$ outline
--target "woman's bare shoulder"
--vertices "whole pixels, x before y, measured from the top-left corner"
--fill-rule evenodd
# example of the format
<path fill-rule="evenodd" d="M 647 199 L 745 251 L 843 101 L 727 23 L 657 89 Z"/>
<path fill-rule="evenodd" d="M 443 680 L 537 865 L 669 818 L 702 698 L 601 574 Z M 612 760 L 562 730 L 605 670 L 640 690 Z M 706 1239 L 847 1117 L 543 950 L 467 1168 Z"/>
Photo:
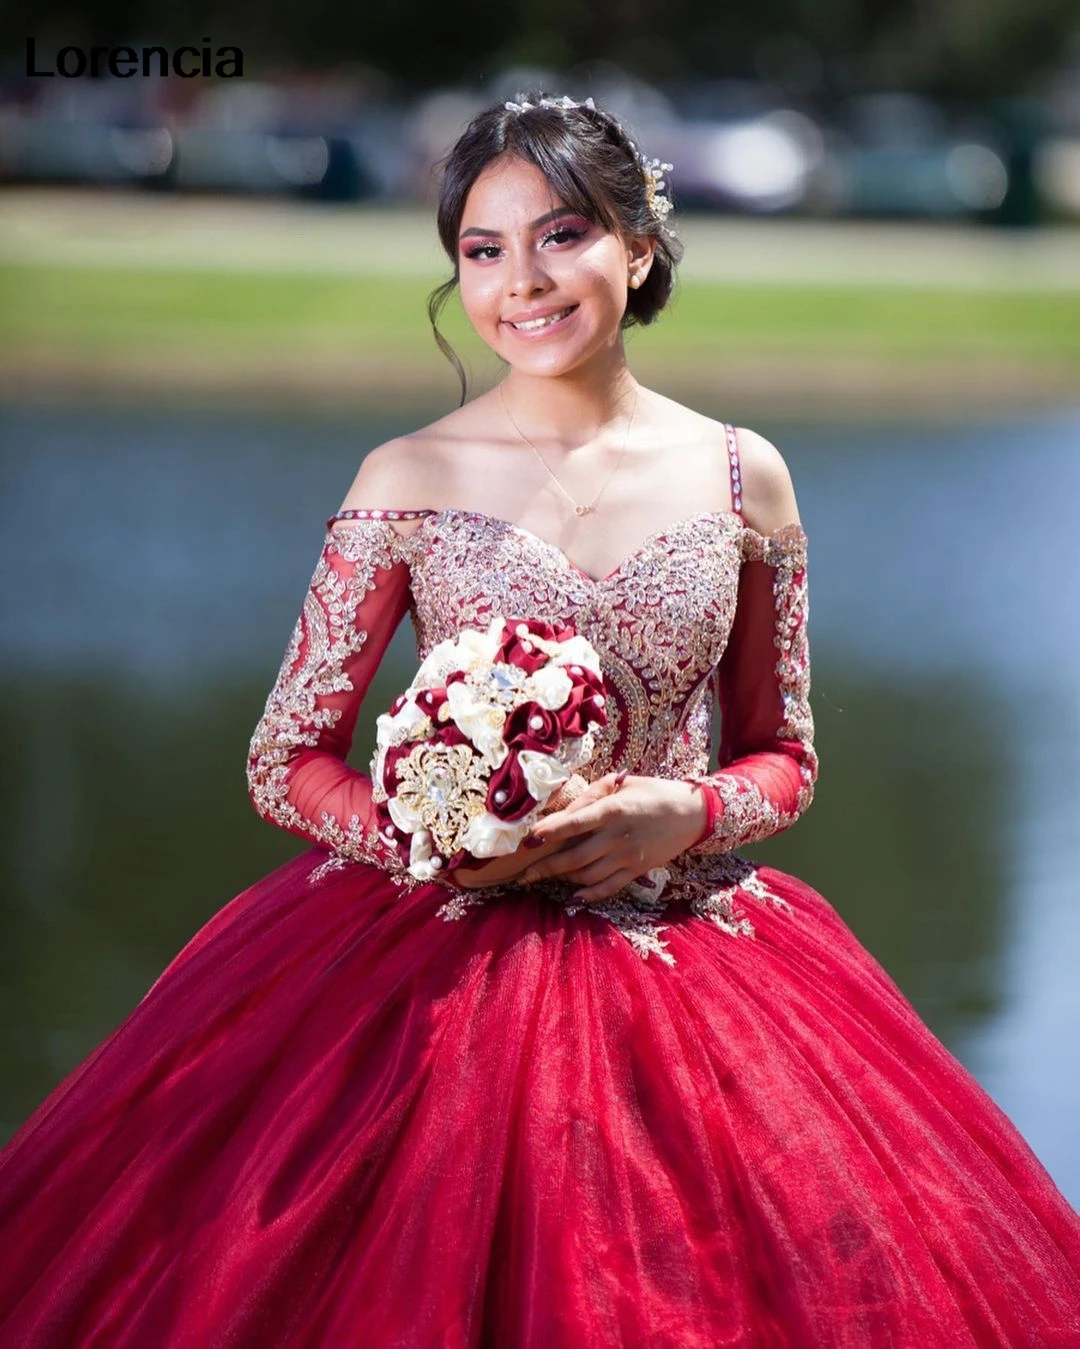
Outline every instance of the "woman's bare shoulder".
<path fill-rule="evenodd" d="M 474 434 L 475 418 L 467 405 L 417 429 L 379 444 L 365 455 L 340 509 L 380 508 L 410 510 L 438 509 L 448 480 L 456 463 L 455 448 L 469 443 L 470 434 Z"/>
<path fill-rule="evenodd" d="M 762 534 L 770 534 L 787 524 L 801 524 L 795 492 L 789 469 L 779 449 L 765 437 L 747 427 L 735 427 L 742 481 L 742 514 L 747 524 Z"/>
<path fill-rule="evenodd" d="M 427 485 L 419 471 L 420 448 L 409 434 L 379 444 L 365 455 L 341 506 L 342 511 L 366 508 L 395 509 L 426 509 L 431 503 L 424 499 Z"/>
<path fill-rule="evenodd" d="M 750 428 L 734 426 L 739 455 L 742 501 L 741 513 L 747 524 L 762 534 L 768 534 L 788 523 L 801 523 L 791 477 L 782 453 L 772 442 Z M 728 453 L 727 424 L 662 395 L 653 395 L 665 425 L 676 442 L 699 447 L 703 462 L 728 480 Z"/>

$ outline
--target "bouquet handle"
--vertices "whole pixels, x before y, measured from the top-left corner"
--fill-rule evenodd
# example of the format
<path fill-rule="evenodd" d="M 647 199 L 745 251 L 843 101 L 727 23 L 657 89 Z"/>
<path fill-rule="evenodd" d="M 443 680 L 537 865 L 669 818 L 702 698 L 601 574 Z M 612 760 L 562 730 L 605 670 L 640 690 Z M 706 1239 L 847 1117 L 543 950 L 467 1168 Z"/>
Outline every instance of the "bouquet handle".
<path fill-rule="evenodd" d="M 583 793 L 590 784 L 579 774 L 575 773 L 563 783 L 552 794 L 538 813 L 541 818 L 564 808 Z"/>

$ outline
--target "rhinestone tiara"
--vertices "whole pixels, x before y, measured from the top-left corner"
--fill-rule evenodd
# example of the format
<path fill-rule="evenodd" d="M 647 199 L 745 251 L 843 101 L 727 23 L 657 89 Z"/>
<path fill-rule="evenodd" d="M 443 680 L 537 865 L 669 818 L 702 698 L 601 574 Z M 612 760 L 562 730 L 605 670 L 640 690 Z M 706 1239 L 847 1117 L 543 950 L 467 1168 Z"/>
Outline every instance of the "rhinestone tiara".
<path fill-rule="evenodd" d="M 628 141 L 629 145 L 636 158 L 646 183 L 646 200 L 648 208 L 658 223 L 670 233 L 674 233 L 667 220 L 674 206 L 671 197 L 664 192 L 668 185 L 663 173 L 673 171 L 673 164 L 648 156 L 641 152 L 633 141 Z M 519 93 L 516 100 L 509 100 L 504 103 L 505 109 L 519 114 L 536 107 L 551 107 L 563 109 L 586 107 L 595 111 L 595 103 L 591 96 L 579 103 L 566 95 L 556 98 L 543 95 L 536 103 L 529 102 Z"/>

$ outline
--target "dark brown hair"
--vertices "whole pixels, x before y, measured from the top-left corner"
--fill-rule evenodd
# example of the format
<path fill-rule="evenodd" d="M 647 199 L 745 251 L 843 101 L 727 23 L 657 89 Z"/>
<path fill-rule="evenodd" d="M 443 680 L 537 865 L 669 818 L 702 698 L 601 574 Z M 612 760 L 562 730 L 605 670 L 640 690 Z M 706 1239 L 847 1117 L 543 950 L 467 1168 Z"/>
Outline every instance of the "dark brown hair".
<path fill-rule="evenodd" d="M 463 405 L 467 394 L 466 374 L 455 352 L 439 331 L 437 319 L 459 279 L 458 234 L 467 195 L 484 167 L 503 154 L 513 154 L 536 166 L 571 210 L 624 236 L 651 236 L 655 241 L 653 262 L 641 287 L 630 291 L 620 327 L 653 323 L 673 293 L 675 268 L 682 255 L 682 245 L 654 214 L 647 196 L 648 184 L 634 143 L 623 124 L 611 113 L 598 107 L 538 105 L 543 93 L 518 94 L 518 101 L 535 105 L 522 111 L 506 108 L 503 101 L 477 114 L 437 167 L 442 169 L 437 214 L 438 237 L 454 266 L 454 275 L 431 292 L 427 307 L 436 342 L 460 376 Z"/>

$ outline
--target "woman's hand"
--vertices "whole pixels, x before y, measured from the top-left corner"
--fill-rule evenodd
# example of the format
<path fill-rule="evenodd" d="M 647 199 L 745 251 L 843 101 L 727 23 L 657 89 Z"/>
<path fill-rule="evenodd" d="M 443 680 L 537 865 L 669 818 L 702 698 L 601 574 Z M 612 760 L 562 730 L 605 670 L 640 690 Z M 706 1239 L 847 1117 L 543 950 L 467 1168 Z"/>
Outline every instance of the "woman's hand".
<path fill-rule="evenodd" d="M 529 847 L 522 843 L 511 853 L 476 861 L 473 865 L 459 867 L 447 874 L 454 884 L 466 888 L 478 888 L 514 882 L 520 879 L 522 873 L 533 863 L 544 860 L 563 846 L 557 841 L 541 847 Z"/>
<path fill-rule="evenodd" d="M 556 851 L 532 862 L 517 879 L 523 882 L 558 876 L 582 887 L 573 896 L 580 901 L 602 901 L 654 867 L 660 867 L 694 844 L 705 826 L 706 810 L 700 791 L 690 783 L 650 776 L 610 774 L 598 779 L 570 805 L 541 819 L 534 827 L 532 835 L 557 846 Z"/>
<path fill-rule="evenodd" d="M 447 875 L 456 884 L 465 888 L 487 887 L 517 881 L 530 865 L 543 860 L 564 846 L 558 840 L 541 844 L 533 836 L 527 842 L 524 838 L 513 852 L 482 860 L 476 860 L 473 865 L 457 867 Z M 568 781 L 560 786 L 546 802 L 538 822 L 534 824 L 532 834 L 557 812 L 559 800 L 567 800 L 568 805 L 576 804 L 577 796 L 589 791 L 589 785 L 575 773 Z M 594 790 L 589 800 L 596 799 L 598 793 Z"/>

